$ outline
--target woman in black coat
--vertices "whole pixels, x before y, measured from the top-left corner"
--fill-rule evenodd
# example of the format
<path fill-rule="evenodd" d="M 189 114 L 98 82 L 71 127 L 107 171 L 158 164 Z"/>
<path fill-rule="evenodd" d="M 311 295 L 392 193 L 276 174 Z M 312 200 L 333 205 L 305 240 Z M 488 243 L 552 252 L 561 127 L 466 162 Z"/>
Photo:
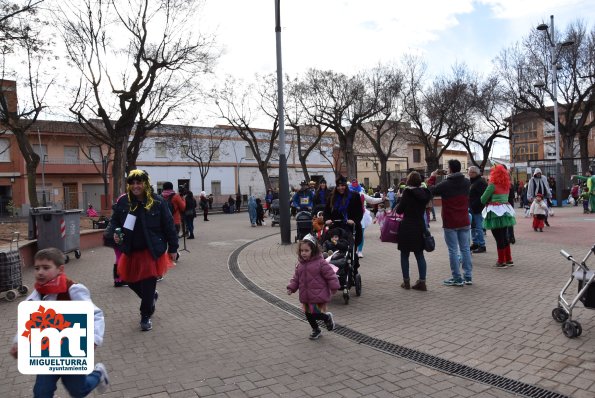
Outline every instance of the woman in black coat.
<path fill-rule="evenodd" d="M 362 229 L 361 222 L 363 217 L 364 211 L 362 200 L 360 194 L 349 190 L 346 178 L 341 175 L 336 182 L 336 186 L 327 201 L 324 213 L 325 224 L 330 225 L 333 221 L 340 220 L 349 226 L 349 232 L 351 233 L 351 228 L 355 228 L 355 245 L 353 251 L 358 246 L 362 239 Z M 359 265 L 358 256 L 355 256 L 354 270 L 357 271 Z"/>
<path fill-rule="evenodd" d="M 428 189 L 421 187 L 421 175 L 417 172 L 413 171 L 408 175 L 406 183 L 407 187 L 404 190 L 396 210 L 396 212 L 403 215 L 403 219 L 400 224 L 398 238 L 398 248 L 401 252 L 401 266 L 403 278 L 402 288 L 407 289 L 412 288 L 416 290 L 426 291 L 426 263 L 423 251 L 423 234 L 425 227 L 425 209 L 432 196 Z M 419 275 L 419 280 L 412 286 L 410 285 L 409 268 L 409 252 L 413 252 L 417 260 Z"/>

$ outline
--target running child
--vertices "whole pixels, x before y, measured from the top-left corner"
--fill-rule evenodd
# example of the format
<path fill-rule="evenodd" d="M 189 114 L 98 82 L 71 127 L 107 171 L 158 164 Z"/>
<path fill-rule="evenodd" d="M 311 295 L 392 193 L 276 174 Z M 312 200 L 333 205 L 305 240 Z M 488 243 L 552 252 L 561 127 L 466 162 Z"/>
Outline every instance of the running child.
<path fill-rule="evenodd" d="M 299 289 L 299 300 L 302 304 L 306 318 L 312 329 L 312 331 L 309 337 L 312 341 L 318 339 L 322 333 L 317 323 L 317 320 L 323 320 L 328 331 L 332 331 L 335 325 L 332 313 L 326 311 L 327 304 L 330 300 L 332 295 L 339 289 L 340 285 L 337 276 L 329 264 L 323 259 L 320 248 L 315 237 L 308 233 L 298 244 L 298 262 L 296 266 L 294 274 L 287 287 L 288 296 L 294 293 Z"/>
<path fill-rule="evenodd" d="M 37 252 L 34 257 L 35 281 L 35 289 L 27 299 L 29 301 L 53 301 L 60 300 L 87 301 L 92 302 L 89 291 L 83 284 L 77 283 L 67 277 L 64 271 L 64 254 L 56 248 L 47 248 Z M 61 375 L 57 374 L 43 375 L 37 375 L 33 391 L 34 397 L 45 397 L 50 398 L 54 396 L 58 380 L 62 378 L 62 383 L 72 397 L 85 397 L 96 388 L 99 393 L 105 393 L 109 384 L 109 378 L 105 366 L 101 363 L 97 363 L 93 372 L 87 375 L 75 374 Z M 102 346 L 104 330 L 104 318 L 102 310 L 95 306 L 94 315 L 94 340 L 95 346 Z M 10 352 L 14 358 L 18 358 L 18 336 L 15 336 L 13 345 Z"/>

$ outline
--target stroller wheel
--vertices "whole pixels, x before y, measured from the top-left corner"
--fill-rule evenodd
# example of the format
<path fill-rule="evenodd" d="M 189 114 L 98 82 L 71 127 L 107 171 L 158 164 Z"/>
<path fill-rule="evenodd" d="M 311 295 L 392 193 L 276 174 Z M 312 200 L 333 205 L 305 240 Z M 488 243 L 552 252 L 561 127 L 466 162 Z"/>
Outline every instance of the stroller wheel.
<path fill-rule="evenodd" d="M 8 290 L 10 291 L 6 291 L 5 296 L 6 300 L 8 301 L 12 301 L 16 299 L 17 295 L 16 291 L 12 290 Z"/>
<path fill-rule="evenodd" d="M 19 286 L 17 289 L 20 295 L 26 295 L 28 293 L 29 289 L 26 285 L 21 285 L 23 286 Z"/>
<path fill-rule="evenodd" d="M 575 333 L 576 337 L 579 337 L 582 333 L 582 328 L 581 324 L 577 321 L 573 321 L 575 320 L 571 321 L 570 321 L 573 325 L 574 326 L 576 331 Z"/>
<path fill-rule="evenodd" d="M 562 329 L 565 336 L 569 338 L 574 338 L 578 336 L 577 332 L 578 332 L 576 327 L 575 326 L 574 322 L 577 322 L 575 321 L 567 321 L 562 324 Z"/>
<path fill-rule="evenodd" d="M 361 275 L 358 273 L 355 277 L 355 288 L 356 296 L 361 296 L 362 286 Z"/>
<path fill-rule="evenodd" d="M 350 298 L 349 293 L 343 293 L 344 304 L 347 305 L 349 304 L 349 300 Z"/>
<path fill-rule="evenodd" d="M 560 307 L 557 307 L 552 310 L 552 316 L 555 321 L 561 323 L 565 322 L 568 318 L 568 314 Z"/>

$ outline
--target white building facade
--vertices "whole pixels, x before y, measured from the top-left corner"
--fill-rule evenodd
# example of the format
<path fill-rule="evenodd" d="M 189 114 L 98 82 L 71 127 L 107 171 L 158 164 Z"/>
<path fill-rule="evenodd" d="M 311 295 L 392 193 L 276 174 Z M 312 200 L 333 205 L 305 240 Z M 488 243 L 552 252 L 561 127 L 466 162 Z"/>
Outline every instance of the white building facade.
<path fill-rule="evenodd" d="M 172 182 L 175 188 L 186 184 L 196 196 L 203 190 L 208 194 L 212 193 L 215 197 L 215 202 L 222 202 L 239 191 L 243 195 L 253 195 L 264 199 L 266 192 L 265 183 L 250 145 L 245 141 L 232 129 L 226 126 L 218 127 L 192 127 L 193 144 L 204 149 L 203 160 L 204 165 L 211 151 L 214 153 L 202 186 L 199 163 L 185 154 L 189 139 L 176 136 L 175 128 L 167 127 L 169 131 L 166 135 L 160 131 L 150 134 L 144 141 L 137 160 L 137 167 L 148 172 L 154 187 L 159 190 L 166 181 Z M 307 158 L 307 168 L 311 179 L 325 178 L 333 186 L 335 176 L 332 166 L 332 151 L 334 143 L 332 137 L 325 137 L 317 149 L 312 151 Z M 288 167 L 289 188 L 299 186 L 304 177 L 292 135 L 292 130 L 286 132 L 286 152 Z M 279 173 L 278 148 L 275 147 L 268 166 L 268 172 L 272 186 L 276 189 L 278 185 Z M 270 130 L 257 130 L 259 148 L 263 154 L 270 145 Z"/>

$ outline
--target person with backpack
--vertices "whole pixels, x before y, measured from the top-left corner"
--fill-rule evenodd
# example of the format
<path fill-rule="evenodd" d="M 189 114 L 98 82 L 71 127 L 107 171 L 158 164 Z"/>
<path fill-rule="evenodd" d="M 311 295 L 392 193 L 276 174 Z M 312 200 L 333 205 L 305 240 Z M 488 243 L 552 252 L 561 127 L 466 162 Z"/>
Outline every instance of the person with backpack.
<path fill-rule="evenodd" d="M 165 199 L 172 214 L 176 231 L 179 235 L 181 228 L 181 218 L 184 213 L 186 205 L 182 197 L 173 190 L 173 184 L 170 182 L 165 182 L 163 185 L 163 190 L 161 196 Z"/>

